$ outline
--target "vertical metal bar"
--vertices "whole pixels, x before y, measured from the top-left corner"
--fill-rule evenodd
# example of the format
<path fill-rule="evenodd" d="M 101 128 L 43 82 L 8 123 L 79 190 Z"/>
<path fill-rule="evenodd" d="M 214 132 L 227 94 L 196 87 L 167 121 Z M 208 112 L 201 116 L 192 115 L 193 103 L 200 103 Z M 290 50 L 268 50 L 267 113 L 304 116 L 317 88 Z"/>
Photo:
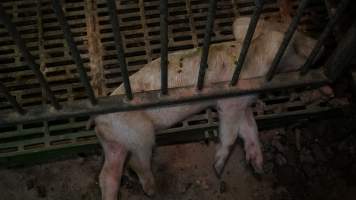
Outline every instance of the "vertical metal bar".
<path fill-rule="evenodd" d="M 286 32 L 283 40 L 280 47 L 279 48 L 276 55 L 273 60 L 271 67 L 267 74 L 267 79 L 268 81 L 272 80 L 278 65 L 279 64 L 292 37 L 296 29 L 306 7 L 310 1 L 311 0 L 302 0 L 300 4 L 299 5 L 297 12 L 288 28 Z"/>
<path fill-rule="evenodd" d="M 167 21 L 168 13 L 168 0 L 160 0 L 160 28 L 161 48 L 161 94 L 165 95 L 166 94 L 168 93 L 168 25 Z"/>
<path fill-rule="evenodd" d="M 312 51 L 304 64 L 301 69 L 301 75 L 305 75 L 308 71 L 311 65 L 315 62 L 315 58 L 319 52 L 323 44 L 327 38 L 327 37 L 333 29 L 334 26 L 338 20 L 342 15 L 346 9 L 349 2 L 349 0 L 342 0 L 339 4 L 336 10 L 335 16 L 332 17 L 329 21 L 318 40 Z"/>
<path fill-rule="evenodd" d="M 64 33 L 64 36 L 67 42 L 71 52 L 73 60 L 75 61 L 80 77 L 80 79 L 85 88 L 85 90 L 92 104 L 95 105 L 97 102 L 95 95 L 91 86 L 86 72 L 78 49 L 72 36 L 72 34 L 69 26 L 65 18 L 62 8 L 61 1 L 59 0 L 52 0 L 52 3 L 53 9 L 62 28 Z"/>
<path fill-rule="evenodd" d="M 25 59 L 27 63 L 32 70 L 39 82 L 41 86 L 45 91 L 52 104 L 56 109 L 60 109 L 61 107 L 58 102 L 50 88 L 41 71 L 40 72 L 40 67 L 36 63 L 34 57 L 31 55 L 26 46 L 25 43 L 21 37 L 15 26 L 6 13 L 4 9 L 0 3 L 0 23 L 2 23 L 8 31 L 11 37 L 12 37 L 20 51 L 22 55 Z"/>
<path fill-rule="evenodd" d="M 326 74 L 330 80 L 334 81 L 340 77 L 352 60 L 354 57 L 356 50 L 356 20 L 353 19 L 353 23 L 349 29 L 346 34 L 344 34 L 342 39 L 338 45 L 332 56 L 328 59 L 325 65 L 326 69 Z"/>
<path fill-rule="evenodd" d="M 115 0 L 107 0 L 109 14 L 113 30 L 115 43 L 117 52 L 118 52 L 118 58 L 119 64 L 121 71 L 122 76 L 125 90 L 127 98 L 130 100 L 133 98 L 132 92 L 130 84 L 128 72 L 127 68 L 126 63 L 123 46 L 122 45 L 122 39 L 120 31 L 118 19 L 116 13 L 117 7 L 116 9 L 116 4 Z"/>
<path fill-rule="evenodd" d="M 211 36 L 213 28 L 214 20 L 215 19 L 217 2 L 216 0 L 210 0 L 209 3 L 208 13 L 208 17 L 206 26 L 205 31 L 203 49 L 201 59 L 200 67 L 199 71 L 198 78 L 197 86 L 198 90 L 201 90 L 203 86 L 206 68 L 208 67 L 208 63 L 207 62 L 208 60 L 209 48 L 211 40 Z"/>
<path fill-rule="evenodd" d="M 263 6 L 265 2 L 265 0 L 255 0 L 255 2 L 256 6 L 252 17 L 243 42 L 242 47 L 236 66 L 232 79 L 230 84 L 233 86 L 236 85 L 237 82 L 247 54 L 248 52 L 249 47 L 253 37 L 258 21 L 262 12 Z"/>
<path fill-rule="evenodd" d="M 18 113 L 22 115 L 26 113 L 26 111 L 20 106 L 15 97 L 12 96 L 5 86 L 1 83 L 0 84 L 0 94 L 1 92 L 10 103 Z"/>

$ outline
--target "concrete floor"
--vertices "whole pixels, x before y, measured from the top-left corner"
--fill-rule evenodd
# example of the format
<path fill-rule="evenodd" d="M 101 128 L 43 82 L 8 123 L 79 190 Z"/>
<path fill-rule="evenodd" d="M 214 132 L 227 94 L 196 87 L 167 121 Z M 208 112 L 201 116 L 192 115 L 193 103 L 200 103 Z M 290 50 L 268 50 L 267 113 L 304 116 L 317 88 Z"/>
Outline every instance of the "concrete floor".
<path fill-rule="evenodd" d="M 154 173 L 158 190 L 156 196 L 149 198 L 143 192 L 136 178 L 127 171 L 123 177 L 120 193 L 121 200 L 156 200 L 194 200 L 198 199 L 211 200 L 273 200 L 335 200 L 339 199 L 350 200 L 356 199 L 356 134 L 356 119 L 338 119 L 305 123 L 301 128 L 290 127 L 260 132 L 260 138 L 263 148 L 265 173 L 261 175 L 255 175 L 252 169 L 245 162 L 241 141 L 238 142 L 231 156 L 221 179 L 217 179 L 212 168 L 216 144 L 212 142 L 184 144 L 160 147 L 156 148 L 154 153 L 153 164 Z M 56 200 L 96 200 L 100 199 L 100 190 L 98 184 L 98 177 L 102 163 L 102 157 L 99 151 L 98 155 L 82 156 L 74 159 L 43 164 L 15 169 L 0 170 L 0 200 L 33 200 L 37 199 Z"/>
<path fill-rule="evenodd" d="M 217 179 L 212 169 L 214 153 L 216 144 L 212 143 L 208 145 L 204 143 L 195 143 L 179 145 L 160 147 L 155 150 L 153 165 L 156 182 L 158 189 L 156 196 L 150 198 L 145 196 L 138 182 L 134 177 L 125 175 L 123 178 L 123 185 L 120 192 L 121 199 L 139 200 L 148 199 L 205 199 L 209 200 L 218 199 L 242 199 L 246 200 L 271 199 L 272 190 L 271 183 L 268 178 L 259 179 L 253 175 L 253 170 L 245 165 L 243 151 L 238 145 L 231 156 L 221 180 Z M 25 199 L 29 200 L 42 199 L 54 200 L 79 199 L 86 199 L 90 200 L 99 199 L 100 195 L 100 191 L 98 185 L 98 175 L 102 161 L 102 157 L 93 155 L 85 158 L 81 158 L 45 164 L 19 169 L 0 170 L 0 189 L 1 199 L 21 200 Z"/>

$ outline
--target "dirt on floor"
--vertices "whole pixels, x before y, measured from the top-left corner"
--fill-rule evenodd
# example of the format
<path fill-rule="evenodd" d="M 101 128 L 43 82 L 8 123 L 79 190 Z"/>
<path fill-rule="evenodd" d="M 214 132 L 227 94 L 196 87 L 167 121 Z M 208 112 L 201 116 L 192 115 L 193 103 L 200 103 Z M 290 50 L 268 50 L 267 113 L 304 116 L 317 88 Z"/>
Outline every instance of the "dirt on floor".
<path fill-rule="evenodd" d="M 265 174 L 259 175 L 255 174 L 250 166 L 245 162 L 242 141 L 238 141 L 226 167 L 223 176 L 219 180 L 215 175 L 212 167 L 216 144 L 212 142 L 208 143 L 194 143 L 159 147 L 154 151 L 153 166 L 158 190 L 156 196 L 150 198 L 144 195 L 136 177 L 131 173 L 126 171 L 122 179 L 122 187 L 120 191 L 120 197 L 124 200 L 164 199 L 175 200 L 181 199 L 188 200 L 203 199 L 208 200 L 223 199 L 230 200 L 234 199 L 251 200 L 294 200 L 305 199 L 309 200 L 355 199 L 356 193 L 356 151 L 355 120 L 349 119 L 340 119 L 305 123 L 301 126 L 296 126 L 260 132 L 261 141 L 263 145 L 265 162 L 264 167 Z M 32 200 L 36 199 L 57 200 L 71 200 L 76 199 L 95 200 L 100 199 L 100 192 L 98 184 L 98 176 L 103 159 L 99 151 L 97 155 L 83 156 L 74 159 L 43 164 L 24 168 L 0 170 L 0 199 L 9 200 Z"/>

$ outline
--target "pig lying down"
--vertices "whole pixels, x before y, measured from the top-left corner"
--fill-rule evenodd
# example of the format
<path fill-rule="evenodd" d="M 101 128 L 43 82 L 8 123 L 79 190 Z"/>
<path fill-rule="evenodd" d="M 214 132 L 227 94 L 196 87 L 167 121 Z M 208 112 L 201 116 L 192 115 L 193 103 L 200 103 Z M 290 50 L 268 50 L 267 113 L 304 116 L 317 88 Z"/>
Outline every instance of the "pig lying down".
<path fill-rule="evenodd" d="M 209 107 L 217 107 L 220 123 L 219 127 L 220 137 L 220 143 L 216 151 L 214 167 L 217 174 L 221 174 L 231 148 L 238 135 L 243 139 L 246 159 L 253 166 L 256 171 L 262 171 L 263 158 L 259 141 L 257 126 L 250 107 L 257 99 L 257 94 L 226 99 L 207 101 L 194 104 L 149 109 L 145 110 L 106 114 L 95 117 L 96 126 L 95 130 L 105 153 L 105 161 L 99 178 L 103 200 L 117 200 L 120 182 L 125 161 L 137 174 L 146 194 L 153 195 L 155 190 L 155 183 L 151 168 L 151 155 L 155 140 L 155 132 L 168 128 L 184 119 Z M 264 77 L 270 68 L 273 59 L 283 39 L 286 26 L 278 23 L 260 20 L 258 24 L 243 68 L 239 79 L 247 79 L 257 77 Z M 230 81 L 235 67 L 235 62 L 239 55 L 240 49 L 251 18 L 237 18 L 233 25 L 235 41 L 211 45 L 209 52 L 208 67 L 205 78 L 205 86 L 224 81 Z M 201 49 L 193 49 L 169 54 L 168 76 L 169 80 L 168 85 L 170 88 L 196 85 L 201 55 Z M 314 40 L 300 33 L 296 32 L 278 68 L 278 72 L 297 70 L 303 64 L 315 43 Z M 132 91 L 137 92 L 160 89 L 160 59 L 155 59 L 130 77 Z M 121 84 L 111 95 L 124 95 L 124 89 Z M 188 94 L 179 94 L 183 96 Z"/>

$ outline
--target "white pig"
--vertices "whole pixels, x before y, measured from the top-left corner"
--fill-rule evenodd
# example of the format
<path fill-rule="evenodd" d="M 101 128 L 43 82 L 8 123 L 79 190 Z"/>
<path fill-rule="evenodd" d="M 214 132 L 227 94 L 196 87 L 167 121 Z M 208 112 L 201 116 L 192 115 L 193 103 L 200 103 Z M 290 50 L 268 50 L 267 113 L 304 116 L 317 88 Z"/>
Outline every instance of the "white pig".
<path fill-rule="evenodd" d="M 95 117 L 96 126 L 95 130 L 105 153 L 105 161 L 99 178 L 103 200 L 117 200 L 120 182 L 125 160 L 128 156 L 128 165 L 137 173 L 145 193 L 153 196 L 155 189 L 155 183 L 151 168 L 151 155 L 155 140 L 155 133 L 160 130 L 165 129 L 190 116 L 212 106 L 217 107 L 220 120 L 219 129 L 220 142 L 215 157 L 214 167 L 217 174 L 221 174 L 232 145 L 233 145 L 238 135 L 243 139 L 246 158 L 258 172 L 262 170 L 263 158 L 259 141 L 257 126 L 250 107 L 256 100 L 257 94 L 239 97 L 209 101 L 193 104 L 189 104 L 135 111 L 106 114 Z M 261 19 L 258 24 L 239 79 L 245 79 L 257 77 L 264 77 L 270 68 L 273 59 L 283 39 L 286 26 L 282 24 L 266 21 Z M 206 86 L 219 82 L 231 80 L 235 66 L 250 19 L 246 17 L 236 18 L 233 27 L 235 41 L 211 45 L 209 52 L 208 64 L 209 66 L 206 72 L 205 81 Z M 169 55 L 168 75 L 169 79 L 168 85 L 170 88 L 196 85 L 201 55 L 201 47 L 196 49 L 181 51 Z M 278 72 L 298 69 L 304 62 L 315 43 L 314 40 L 296 31 L 278 68 Z M 132 91 L 137 92 L 160 89 L 160 59 L 155 59 L 130 77 Z M 124 89 L 122 84 L 111 95 L 124 95 Z M 188 94 L 179 94 L 183 96 Z"/>

